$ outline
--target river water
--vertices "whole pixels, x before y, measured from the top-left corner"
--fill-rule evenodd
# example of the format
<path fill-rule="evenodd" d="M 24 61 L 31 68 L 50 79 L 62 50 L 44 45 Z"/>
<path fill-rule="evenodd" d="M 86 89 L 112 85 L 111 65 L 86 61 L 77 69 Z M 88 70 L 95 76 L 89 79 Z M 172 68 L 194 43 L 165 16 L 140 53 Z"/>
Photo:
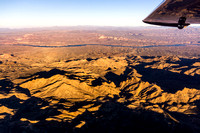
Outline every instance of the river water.
<path fill-rule="evenodd" d="M 12 46 L 22 46 L 35 47 L 50 48 L 57 48 L 72 47 L 76 47 L 91 46 L 101 46 L 112 47 L 116 47 L 131 48 L 146 48 L 161 47 L 176 47 L 189 46 L 193 45 L 196 46 L 200 46 L 200 44 L 180 44 L 164 45 L 157 45 L 141 46 L 130 46 L 118 45 L 114 45 L 98 44 L 84 44 L 72 45 L 56 46 L 51 46 L 41 45 L 37 45 L 21 44 L 15 44 Z"/>

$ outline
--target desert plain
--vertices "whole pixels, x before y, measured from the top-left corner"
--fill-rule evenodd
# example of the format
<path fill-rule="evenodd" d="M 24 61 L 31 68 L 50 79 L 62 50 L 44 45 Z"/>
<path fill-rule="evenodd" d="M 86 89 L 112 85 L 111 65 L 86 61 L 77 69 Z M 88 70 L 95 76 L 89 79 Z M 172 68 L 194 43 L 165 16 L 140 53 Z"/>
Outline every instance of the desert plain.
<path fill-rule="evenodd" d="M 86 133 L 139 132 L 178 133 L 176 132 L 196 133 L 200 133 L 200 41 L 199 37 L 200 33 L 200 28 L 196 27 L 192 27 L 182 30 L 170 28 L 138 27 L 104 27 L 81 26 L 77 27 L 57 27 L 25 29 L 0 29 L 0 133 L 12 132 L 35 133 L 47 133 L 51 132 L 68 133 L 88 132 Z"/>

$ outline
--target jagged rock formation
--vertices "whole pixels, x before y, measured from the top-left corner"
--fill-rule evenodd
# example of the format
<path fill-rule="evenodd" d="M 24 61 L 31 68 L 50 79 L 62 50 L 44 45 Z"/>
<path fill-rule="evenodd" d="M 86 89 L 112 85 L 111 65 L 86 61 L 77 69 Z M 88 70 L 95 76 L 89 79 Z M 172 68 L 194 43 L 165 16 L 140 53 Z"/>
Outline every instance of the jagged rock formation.
<path fill-rule="evenodd" d="M 200 132 L 199 102 L 200 98 L 200 85 L 199 81 L 200 77 L 200 67 L 199 65 L 200 59 L 189 59 L 172 56 L 154 56 L 128 56 L 126 57 L 114 57 L 91 59 L 75 60 L 71 60 L 63 62 L 49 64 L 53 67 L 50 70 L 37 72 L 28 76 L 18 78 L 13 80 L 5 79 L 0 79 L 0 131 L 3 132 L 64 132 L 131 132 L 129 131 L 141 132 Z"/>

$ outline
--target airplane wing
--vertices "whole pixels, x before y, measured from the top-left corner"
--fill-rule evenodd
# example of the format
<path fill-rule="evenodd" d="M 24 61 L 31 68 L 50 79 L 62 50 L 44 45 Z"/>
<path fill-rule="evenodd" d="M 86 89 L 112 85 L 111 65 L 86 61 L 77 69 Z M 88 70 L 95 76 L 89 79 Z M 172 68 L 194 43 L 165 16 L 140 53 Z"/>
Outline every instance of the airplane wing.
<path fill-rule="evenodd" d="M 158 8 L 146 18 L 142 21 L 149 24 L 151 24 L 165 26 L 179 27 L 177 28 L 182 29 L 188 26 L 191 24 L 200 24 L 200 0 L 164 0 Z"/>

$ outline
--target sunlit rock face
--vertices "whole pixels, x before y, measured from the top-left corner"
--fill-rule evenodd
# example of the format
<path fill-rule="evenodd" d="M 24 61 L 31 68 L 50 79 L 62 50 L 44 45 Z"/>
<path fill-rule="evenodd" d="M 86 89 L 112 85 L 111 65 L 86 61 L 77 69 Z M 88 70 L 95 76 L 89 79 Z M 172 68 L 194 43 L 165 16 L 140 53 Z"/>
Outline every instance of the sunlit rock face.
<path fill-rule="evenodd" d="M 45 29 L 36 32 L 35 29 L 13 30 L 10 32 L 0 31 L 0 120 L 0 133 L 27 133 L 42 133 L 57 132 L 61 133 L 72 132 L 104 133 L 121 132 L 151 132 L 166 133 L 189 132 L 200 133 L 199 107 L 200 90 L 200 51 L 199 28 L 188 28 L 183 30 L 159 28 L 154 29 L 148 28 L 101 28 L 85 30 L 70 30 L 63 27 L 63 30 L 57 29 L 53 30 Z"/>
<path fill-rule="evenodd" d="M 127 132 L 131 130 L 139 131 L 164 132 L 170 132 L 181 131 L 186 132 L 191 131 L 196 132 L 200 131 L 198 118 L 199 114 L 200 86 L 199 82 L 200 76 L 198 72 L 200 68 L 198 64 L 199 59 L 190 59 L 180 58 L 176 56 L 129 56 L 123 57 L 106 57 L 102 58 L 73 60 L 59 63 L 59 65 L 64 67 L 59 67 L 46 71 L 42 71 L 12 80 L 4 79 L 0 80 L 0 129 L 1 132 L 11 132 L 16 131 L 23 132 L 52 132 L 56 131 L 65 132 L 113 132 L 122 131 Z"/>

